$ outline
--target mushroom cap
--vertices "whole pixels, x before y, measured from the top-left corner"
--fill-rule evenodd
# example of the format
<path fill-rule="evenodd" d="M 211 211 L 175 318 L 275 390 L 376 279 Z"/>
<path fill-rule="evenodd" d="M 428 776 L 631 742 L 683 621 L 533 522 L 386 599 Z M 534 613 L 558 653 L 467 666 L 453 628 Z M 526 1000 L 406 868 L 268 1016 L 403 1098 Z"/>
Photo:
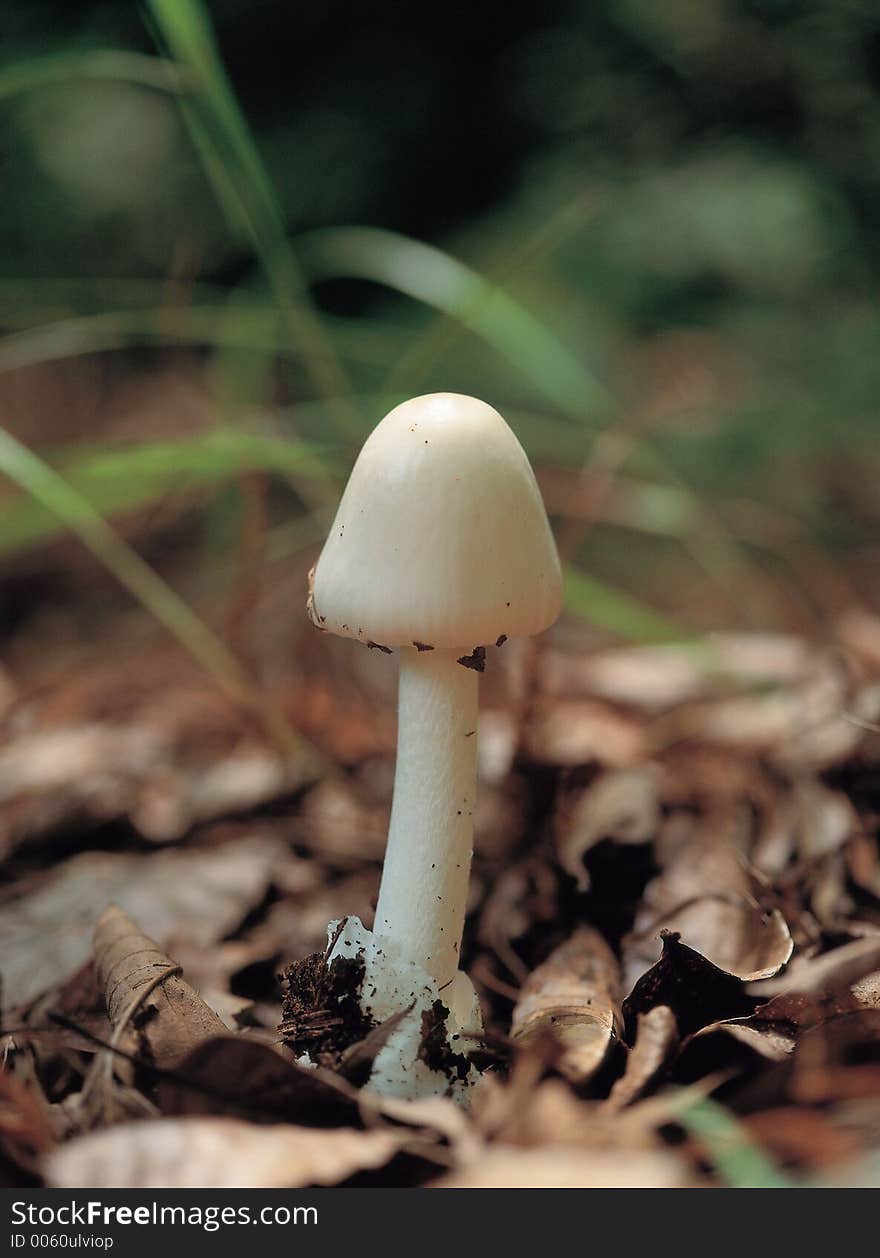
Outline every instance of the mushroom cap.
<path fill-rule="evenodd" d="M 414 398 L 394 408 L 369 435 L 355 464 L 313 576 L 310 611 L 314 624 L 336 634 L 387 646 L 471 647 L 495 643 L 502 636 L 523 636 L 540 632 L 555 621 L 563 604 L 560 563 L 540 492 L 525 452 L 504 419 L 489 404 L 463 394 L 439 393 Z"/>

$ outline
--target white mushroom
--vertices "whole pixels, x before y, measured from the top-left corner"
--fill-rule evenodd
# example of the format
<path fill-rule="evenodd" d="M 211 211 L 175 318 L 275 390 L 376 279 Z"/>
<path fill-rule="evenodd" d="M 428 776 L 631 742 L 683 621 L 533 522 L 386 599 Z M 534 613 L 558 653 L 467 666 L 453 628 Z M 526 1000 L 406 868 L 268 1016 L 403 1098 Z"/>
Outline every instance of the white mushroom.
<path fill-rule="evenodd" d="M 562 598 L 560 565 L 541 496 L 527 457 L 511 429 L 493 408 L 472 397 L 444 393 L 415 398 L 393 409 L 369 436 L 356 462 L 313 576 L 309 613 L 318 628 L 400 654 L 398 749 L 391 820 L 373 935 L 374 949 L 428 974 L 454 1012 L 473 1009 L 473 990 L 458 968 L 473 842 L 479 676 L 488 646 L 545 629 L 558 617 Z M 402 996 L 377 970 L 375 1005 L 385 1017 Z"/>

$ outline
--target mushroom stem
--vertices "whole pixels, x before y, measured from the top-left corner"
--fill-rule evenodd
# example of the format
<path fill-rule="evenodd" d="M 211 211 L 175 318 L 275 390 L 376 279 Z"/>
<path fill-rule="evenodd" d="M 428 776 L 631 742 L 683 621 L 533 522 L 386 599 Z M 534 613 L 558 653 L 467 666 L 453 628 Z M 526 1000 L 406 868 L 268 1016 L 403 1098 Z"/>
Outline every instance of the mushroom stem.
<path fill-rule="evenodd" d="M 385 859 L 373 933 L 392 942 L 397 953 L 426 970 L 442 989 L 453 980 L 458 969 L 473 844 L 473 814 L 475 805 L 478 702 L 478 673 L 457 663 L 462 649 L 418 650 L 404 646 L 400 653 L 398 739 L 393 801 Z"/>

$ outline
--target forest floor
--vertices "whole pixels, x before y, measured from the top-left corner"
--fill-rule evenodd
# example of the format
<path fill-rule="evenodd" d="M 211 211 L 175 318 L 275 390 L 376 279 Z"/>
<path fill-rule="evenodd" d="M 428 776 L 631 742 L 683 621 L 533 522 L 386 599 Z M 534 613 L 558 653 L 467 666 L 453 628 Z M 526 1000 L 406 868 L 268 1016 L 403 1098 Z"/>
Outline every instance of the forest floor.
<path fill-rule="evenodd" d="M 141 613 L 106 599 L 92 572 L 91 594 L 28 617 L 6 640 L 0 682 L 0 967 L 3 983 L 0 1095 L 0 1172 L 7 1183 L 76 1187 L 382 1185 L 549 1186 L 773 1186 L 877 1183 L 880 1178 L 880 623 L 861 613 L 844 616 L 822 643 L 786 635 L 728 634 L 681 646 L 591 647 L 572 629 L 490 653 L 483 685 L 475 866 L 462 962 L 481 994 L 492 1063 L 465 1110 L 446 1100 L 385 1101 L 344 1074 L 301 1068 L 278 1038 L 285 967 L 325 947 L 328 922 L 351 913 L 372 921 L 393 777 L 395 660 L 312 632 L 302 610 L 306 563 L 288 562 L 270 573 L 249 616 L 244 654 L 294 736 L 282 750 Z"/>

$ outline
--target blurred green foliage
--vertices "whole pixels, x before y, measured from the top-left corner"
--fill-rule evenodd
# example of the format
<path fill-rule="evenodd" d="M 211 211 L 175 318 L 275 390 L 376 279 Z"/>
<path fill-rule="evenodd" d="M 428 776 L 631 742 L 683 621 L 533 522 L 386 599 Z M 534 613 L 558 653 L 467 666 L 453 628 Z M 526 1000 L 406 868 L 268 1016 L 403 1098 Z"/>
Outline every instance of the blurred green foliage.
<path fill-rule="evenodd" d="M 727 619 L 772 623 L 780 610 L 774 587 L 803 585 L 802 551 L 843 567 L 864 598 L 877 571 L 878 268 L 880 253 L 880 10 L 872 0 L 569 0 L 531 7 L 449 4 L 439 11 L 312 2 L 289 7 L 258 0 L 152 0 L 143 6 L 34 0 L 15 9 L 0 71 L 3 169 L 0 373 L 33 371 L 71 356 L 186 346 L 204 357 L 217 398 L 218 434 L 177 444 L 143 438 L 123 451 L 101 449 L 103 434 L 73 423 L 61 448 L 37 449 L 85 504 L 109 517 L 185 483 L 221 485 L 258 466 L 291 486 L 279 512 L 325 512 L 361 436 L 399 396 L 439 388 L 479 393 L 504 411 L 537 464 L 583 478 L 585 510 L 565 511 L 574 489 L 550 498 L 572 563 L 569 606 L 604 630 L 650 639 Z M 0 520 L 0 552 L 28 546 L 57 526 L 40 506 L 8 495 Z M 597 471 L 610 485 L 595 511 L 584 475 Z M 621 434 L 622 452 L 605 467 L 601 434 Z M 700 581 L 724 592 L 723 610 L 700 599 Z M 186 295 L 169 296 L 168 277 L 184 273 Z M 34 445 L 20 422 L 14 436 Z"/>

